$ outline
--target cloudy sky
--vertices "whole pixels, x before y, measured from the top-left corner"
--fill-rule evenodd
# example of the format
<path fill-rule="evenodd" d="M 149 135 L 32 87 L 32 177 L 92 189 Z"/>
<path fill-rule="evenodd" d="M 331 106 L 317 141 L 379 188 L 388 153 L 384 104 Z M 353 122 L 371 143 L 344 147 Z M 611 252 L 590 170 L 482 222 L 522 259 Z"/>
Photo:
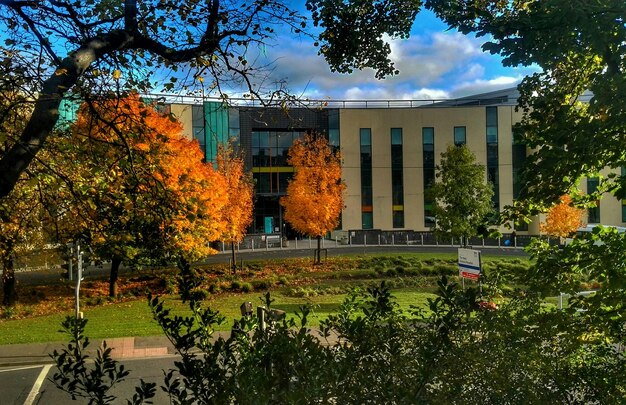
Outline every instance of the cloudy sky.
<path fill-rule="evenodd" d="M 377 81 L 372 70 L 359 71 L 351 74 L 332 73 L 323 58 L 317 55 L 317 49 L 305 39 L 296 39 L 286 34 L 277 37 L 276 45 L 263 49 L 262 55 L 274 66 L 269 81 L 287 80 L 289 92 L 314 99 L 438 99 L 471 95 L 515 86 L 525 76 L 537 70 L 532 68 L 504 68 L 499 57 L 481 51 L 482 40 L 451 31 L 430 12 L 422 11 L 415 22 L 411 37 L 406 40 L 391 41 L 392 52 L 391 57 L 400 71 L 400 75 Z"/>

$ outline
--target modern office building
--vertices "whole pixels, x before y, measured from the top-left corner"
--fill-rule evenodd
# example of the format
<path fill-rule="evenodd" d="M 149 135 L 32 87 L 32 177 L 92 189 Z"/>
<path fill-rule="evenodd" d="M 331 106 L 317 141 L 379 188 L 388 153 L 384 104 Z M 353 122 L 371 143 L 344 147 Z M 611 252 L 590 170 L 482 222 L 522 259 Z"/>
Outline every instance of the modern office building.
<path fill-rule="evenodd" d="M 254 221 L 250 231 L 254 233 L 283 233 L 293 236 L 288 226 L 284 223 L 279 198 L 284 195 L 293 170 L 287 163 L 287 152 L 293 141 L 308 131 L 317 131 L 326 134 L 331 145 L 341 150 L 343 161 L 343 177 L 346 185 L 345 204 L 341 220 L 341 229 L 345 231 L 370 229 L 428 231 L 433 224 L 432 203 L 425 196 L 425 189 L 435 180 L 435 168 L 447 146 L 451 144 L 466 144 L 485 168 L 485 177 L 495 186 L 494 205 L 498 210 L 513 203 L 521 188 L 519 173 L 528 153 L 526 147 L 516 142 L 512 126 L 521 119 L 521 113 L 515 109 L 518 92 L 514 88 L 457 99 L 441 101 L 341 101 L 311 102 L 285 109 L 233 103 L 228 106 L 220 102 L 196 100 L 170 100 L 158 107 L 182 121 L 186 137 L 198 140 L 209 162 L 214 159 L 218 143 L 233 137 L 237 140 L 256 181 L 256 197 Z M 601 200 L 598 208 L 589 209 L 587 223 L 626 226 L 626 205 L 610 196 Z M 517 234 L 539 234 L 539 219 L 530 224 L 516 229 Z M 580 184 L 583 193 L 597 186 L 597 179 L 587 179 Z"/>

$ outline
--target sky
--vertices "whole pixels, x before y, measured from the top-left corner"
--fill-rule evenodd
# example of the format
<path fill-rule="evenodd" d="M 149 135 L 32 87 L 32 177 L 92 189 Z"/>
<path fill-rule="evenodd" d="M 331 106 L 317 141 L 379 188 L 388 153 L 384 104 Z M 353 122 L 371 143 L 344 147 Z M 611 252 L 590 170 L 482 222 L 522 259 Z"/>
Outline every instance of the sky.
<path fill-rule="evenodd" d="M 287 33 L 279 34 L 274 46 L 266 47 L 262 52 L 274 68 L 267 80 L 274 81 L 286 80 L 289 92 L 312 99 L 357 100 L 370 99 L 417 100 L 454 98 L 514 87 L 525 76 L 537 71 L 534 67 L 504 68 L 499 56 L 483 52 L 481 48 L 484 39 L 467 36 L 455 31 L 451 31 L 429 11 L 422 10 L 416 20 L 409 40 L 391 40 L 391 57 L 401 74 L 377 81 L 372 70 L 356 71 L 351 74 L 332 73 L 326 63 L 309 40 L 294 38 Z"/>

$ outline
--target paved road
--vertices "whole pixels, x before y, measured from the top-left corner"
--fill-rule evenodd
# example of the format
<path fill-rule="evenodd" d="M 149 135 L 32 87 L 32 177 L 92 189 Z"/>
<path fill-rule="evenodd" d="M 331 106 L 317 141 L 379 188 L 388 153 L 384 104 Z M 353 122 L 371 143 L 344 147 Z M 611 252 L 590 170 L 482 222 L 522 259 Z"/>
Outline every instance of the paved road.
<path fill-rule="evenodd" d="M 384 246 L 351 246 L 337 245 L 332 241 L 326 244 L 328 256 L 382 254 L 409 253 L 457 253 L 457 247 L 431 246 Z M 311 248 L 309 248 L 309 241 L 299 241 L 297 245 L 292 241 L 289 248 L 277 248 L 249 250 L 239 252 L 236 260 L 250 261 L 305 257 L 313 257 L 314 241 L 311 242 Z M 55 283 L 64 281 L 62 269 L 51 269 L 47 270 L 19 272 L 15 275 L 19 283 L 23 285 L 39 285 Z M 528 257 L 522 249 L 510 248 L 487 247 L 480 249 L 485 257 L 494 256 Z M 98 278 L 103 278 L 108 275 L 110 268 L 108 264 L 86 267 L 85 274 L 85 279 Z M 230 259 L 230 251 L 208 257 L 203 263 L 228 263 Z M 122 268 L 119 273 L 126 274 L 133 272 L 131 268 Z"/>
<path fill-rule="evenodd" d="M 0 403 L 8 405 L 17 404 L 21 405 L 42 404 L 61 404 L 74 403 L 69 395 L 55 387 L 50 380 L 56 371 L 55 366 L 49 365 L 40 365 L 0 368 Z M 174 367 L 175 356 L 126 360 L 120 362 L 131 372 L 128 378 L 115 386 L 111 393 L 119 399 L 114 403 L 125 403 L 125 399 L 132 398 L 135 386 L 139 385 L 139 379 L 143 378 L 145 382 L 153 382 L 157 384 L 157 391 L 153 403 L 158 404 L 170 403 L 167 395 L 159 388 L 163 383 L 163 370 L 168 370 Z M 80 400 L 76 403 L 86 403 L 86 400 Z"/>

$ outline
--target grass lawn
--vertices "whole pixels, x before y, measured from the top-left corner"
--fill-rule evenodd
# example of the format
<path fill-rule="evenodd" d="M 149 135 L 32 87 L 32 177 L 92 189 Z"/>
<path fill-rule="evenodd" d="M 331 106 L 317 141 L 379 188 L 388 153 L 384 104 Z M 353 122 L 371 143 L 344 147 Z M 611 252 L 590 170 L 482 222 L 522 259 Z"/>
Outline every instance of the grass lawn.
<path fill-rule="evenodd" d="M 309 319 L 310 325 L 314 326 L 336 311 L 350 289 L 375 285 L 385 280 L 391 288 L 400 308 L 407 310 L 412 306 L 424 306 L 428 297 L 434 297 L 436 281 L 442 273 L 454 277 L 457 273 L 456 254 L 412 254 L 331 257 L 323 266 L 312 266 L 308 259 L 291 259 L 249 263 L 234 276 L 223 266 L 198 266 L 196 275 L 200 281 L 198 292 L 204 297 L 204 303 L 219 311 L 226 319 L 219 329 L 229 330 L 234 318 L 240 318 L 239 307 L 243 301 L 251 301 L 255 306 L 261 304 L 260 297 L 269 289 L 272 294 L 274 308 L 285 310 L 291 317 L 301 305 L 310 304 L 314 310 Z M 185 313 L 188 309 L 178 298 L 176 291 L 176 269 L 156 272 L 139 273 L 121 281 L 122 298 L 112 301 L 106 298 L 107 284 L 105 280 L 91 280 L 83 283 L 81 290 L 81 309 L 88 320 L 86 334 L 92 338 L 104 338 L 161 335 L 161 330 L 153 319 L 145 297 L 146 289 L 163 296 L 175 313 Z M 20 291 L 20 296 L 30 300 L 11 312 L 5 310 L 4 319 L 0 319 L 0 344 L 65 341 L 66 337 L 58 332 L 62 319 L 73 313 L 73 291 L 70 283 L 54 286 L 38 286 L 26 291 Z M 529 262 L 523 258 L 492 257 L 484 258 L 485 269 L 507 266 L 513 269 L 527 267 Z"/>
<path fill-rule="evenodd" d="M 146 299 L 135 300 L 86 308 L 83 315 L 89 319 L 85 333 L 91 338 L 108 338 L 130 336 L 148 336 L 159 335 L 163 332 L 153 319 Z M 65 341 L 65 336 L 59 332 L 61 320 L 74 312 L 63 313 L 17 320 L 10 320 L 0 323 L 0 345 L 9 344 Z M 313 297 L 289 297 L 277 291 L 271 295 L 275 301 L 272 307 L 286 311 L 291 317 L 303 305 L 310 304 L 313 310 L 309 320 L 311 326 L 315 326 L 330 314 L 336 313 L 346 294 L 329 295 L 320 295 Z M 229 330 L 233 320 L 240 317 L 239 307 L 243 301 L 249 301 L 256 305 L 260 305 L 260 292 L 221 295 L 205 302 L 225 316 L 225 321 L 218 330 Z M 434 298 L 435 294 L 417 291 L 416 289 L 407 288 L 392 292 L 402 309 L 407 310 L 413 305 L 424 306 L 428 297 Z M 176 298 L 168 296 L 167 301 L 169 307 L 177 314 L 188 313 L 186 305 Z"/>

